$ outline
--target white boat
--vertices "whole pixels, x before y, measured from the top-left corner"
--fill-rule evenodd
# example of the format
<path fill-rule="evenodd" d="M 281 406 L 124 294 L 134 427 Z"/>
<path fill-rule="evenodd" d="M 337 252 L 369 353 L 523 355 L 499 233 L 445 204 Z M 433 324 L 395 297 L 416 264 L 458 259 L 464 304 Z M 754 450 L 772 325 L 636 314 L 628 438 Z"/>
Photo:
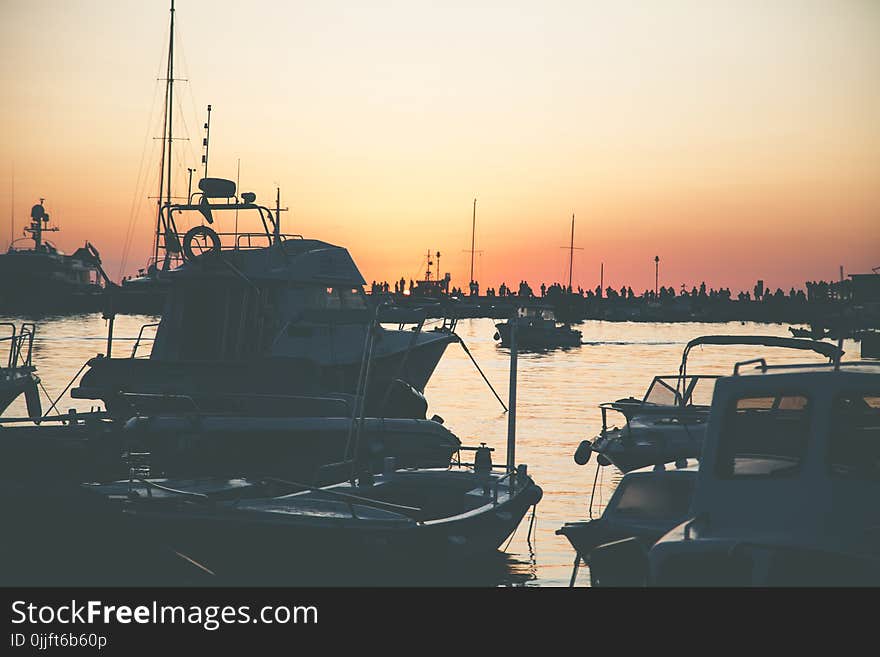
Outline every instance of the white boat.
<path fill-rule="evenodd" d="M 783 348 L 816 352 L 831 362 L 843 354 L 835 344 L 819 341 L 771 336 L 708 335 L 695 338 L 685 346 L 678 375 L 655 376 L 641 401 L 633 397 L 601 404 L 602 428 L 598 436 L 592 441 L 584 441 L 578 449 L 579 456 L 576 460 L 586 462 L 591 452 L 597 452 L 599 465 L 614 465 L 624 472 L 650 465 L 700 457 L 710 408 L 709 404 L 717 375 L 687 373 L 687 360 L 692 348 L 703 345 L 748 345 Z M 608 425 L 608 410 L 621 414 L 625 421 L 621 427 Z"/>

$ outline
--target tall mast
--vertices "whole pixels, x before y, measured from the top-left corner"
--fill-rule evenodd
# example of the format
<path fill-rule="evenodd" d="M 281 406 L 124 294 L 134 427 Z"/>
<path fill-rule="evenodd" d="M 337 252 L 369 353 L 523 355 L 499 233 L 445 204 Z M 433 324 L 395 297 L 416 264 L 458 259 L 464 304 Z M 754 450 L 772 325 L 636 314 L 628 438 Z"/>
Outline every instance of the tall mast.
<path fill-rule="evenodd" d="M 471 260 L 470 265 L 470 283 L 474 283 L 474 265 L 475 243 L 475 214 L 477 199 L 475 198 L 473 202 L 472 234 Z"/>
<path fill-rule="evenodd" d="M 574 233 L 575 215 L 572 213 L 571 231 L 570 248 L 569 246 L 570 254 L 569 280 L 568 289 L 570 293 L 572 290 L 573 258 L 574 242 Z"/>
<path fill-rule="evenodd" d="M 162 207 L 164 198 L 169 206 L 171 202 L 172 139 L 173 89 L 173 63 L 174 53 L 173 49 L 174 33 L 174 0 L 171 0 L 170 13 L 169 45 L 166 78 L 166 87 L 163 126 L 163 147 L 160 162 L 160 186 L 158 198 L 156 233 L 154 253 L 154 263 L 158 267 L 159 246 L 162 230 Z"/>

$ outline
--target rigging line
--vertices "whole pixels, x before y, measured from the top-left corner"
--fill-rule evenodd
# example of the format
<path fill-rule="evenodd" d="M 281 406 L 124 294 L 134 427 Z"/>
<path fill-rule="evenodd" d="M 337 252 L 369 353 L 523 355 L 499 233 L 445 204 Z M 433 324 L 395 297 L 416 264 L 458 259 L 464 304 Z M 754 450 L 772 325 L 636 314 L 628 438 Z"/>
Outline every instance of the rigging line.
<path fill-rule="evenodd" d="M 132 236 L 135 230 L 136 218 L 139 212 L 143 194 L 142 189 L 143 179 L 145 175 L 144 165 L 147 151 L 147 145 L 151 143 L 150 134 L 153 129 L 154 116 L 157 103 L 159 87 L 159 81 L 157 80 L 154 87 L 153 99 L 147 124 L 147 131 L 143 141 L 141 156 L 136 180 L 134 193 L 131 201 L 128 226 L 125 235 L 122 258 L 118 274 L 118 278 L 122 277 L 127 262 Z"/>
<path fill-rule="evenodd" d="M 182 36 L 185 32 L 185 28 L 178 15 L 176 19 L 178 29 L 175 32 L 175 48 L 179 55 L 179 68 L 187 83 L 186 86 L 191 105 L 192 112 L 191 116 L 196 118 L 194 125 L 199 125 L 199 112 L 196 108 L 192 82 L 190 78 L 188 64 Z M 200 159 L 197 154 L 194 154 L 193 160 L 198 163 Z"/>
<path fill-rule="evenodd" d="M 133 201 L 133 208 L 130 217 L 130 226 L 127 232 L 123 252 L 122 263 L 120 267 L 120 277 L 123 275 L 131 255 L 132 242 L 137 231 L 138 219 L 141 215 L 144 202 L 148 194 L 147 188 L 153 186 L 153 179 L 149 177 L 148 170 L 154 168 L 150 166 L 144 169 L 139 179 Z M 155 158 L 155 152 L 156 144 L 154 143 L 149 156 L 144 163 L 152 164 Z"/>
<path fill-rule="evenodd" d="M 88 364 L 87 360 L 83 365 L 70 381 L 64 389 L 55 400 L 52 404 L 49 410 L 43 414 L 42 418 L 48 417 L 49 413 L 56 407 L 58 403 L 74 382 L 84 370 Z"/>

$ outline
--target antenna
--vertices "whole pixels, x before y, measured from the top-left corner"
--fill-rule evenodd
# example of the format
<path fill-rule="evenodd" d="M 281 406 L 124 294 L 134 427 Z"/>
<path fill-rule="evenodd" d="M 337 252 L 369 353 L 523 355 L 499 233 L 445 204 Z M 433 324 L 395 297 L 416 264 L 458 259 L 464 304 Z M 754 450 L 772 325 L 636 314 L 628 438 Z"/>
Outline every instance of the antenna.
<path fill-rule="evenodd" d="M 236 235 L 235 243 L 234 247 L 236 251 L 238 248 L 238 215 L 239 211 L 237 206 L 235 211 L 234 226 L 234 231 Z M 237 162 L 236 192 L 238 192 L 240 188 L 240 159 L 238 157 Z"/>
<path fill-rule="evenodd" d="M 569 274 L 568 293 L 572 293 L 573 258 L 573 250 L 584 250 L 580 247 L 574 247 L 575 214 L 572 214 L 571 225 L 571 232 L 570 245 L 567 247 L 559 247 L 570 250 Z"/>
<path fill-rule="evenodd" d="M 209 103 L 207 107 L 207 120 L 204 125 L 206 135 L 203 139 L 204 154 L 202 156 L 202 162 L 204 165 L 204 178 L 208 178 L 208 164 L 209 150 L 210 128 L 210 123 L 212 107 Z"/>

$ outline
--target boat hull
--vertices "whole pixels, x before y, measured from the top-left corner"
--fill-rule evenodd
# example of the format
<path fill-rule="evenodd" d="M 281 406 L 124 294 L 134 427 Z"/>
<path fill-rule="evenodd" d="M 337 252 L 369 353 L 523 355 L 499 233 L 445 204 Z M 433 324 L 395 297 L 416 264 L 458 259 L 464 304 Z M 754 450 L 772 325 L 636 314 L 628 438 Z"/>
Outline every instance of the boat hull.
<path fill-rule="evenodd" d="M 390 574 L 492 555 L 515 530 L 531 506 L 539 502 L 543 492 L 528 476 L 521 476 L 512 493 L 500 482 L 497 503 L 493 501 L 493 493 L 483 494 L 479 477 L 472 472 L 443 470 L 396 471 L 390 479 L 379 476 L 370 488 L 344 485 L 332 489 L 400 504 L 410 501 L 420 506 L 441 505 L 458 496 L 475 496 L 474 505 L 432 520 L 419 521 L 392 511 L 384 511 L 356 501 L 333 503 L 333 497 L 316 498 L 309 493 L 299 502 L 299 495 L 250 499 L 206 505 L 140 498 L 121 502 L 121 510 L 131 535 L 184 554 L 218 576 L 223 583 L 286 582 L 326 584 L 342 577 L 345 584 L 378 576 L 380 584 Z M 380 491 L 390 480 L 400 487 L 391 496 Z"/>
<path fill-rule="evenodd" d="M 361 362 L 332 365 L 319 365 L 307 359 L 280 357 L 244 361 L 173 361 L 127 358 L 93 358 L 88 363 L 89 368 L 71 394 L 74 398 L 102 400 L 110 412 L 119 417 L 132 417 L 131 401 L 123 398 L 120 393 L 157 396 L 152 403 L 140 399 L 138 408 L 146 413 L 167 409 L 169 400 L 161 400 L 159 396 L 184 396 L 193 400 L 193 405 L 203 412 L 256 412 L 280 416 L 290 412 L 291 402 L 281 398 L 285 396 L 320 395 L 330 392 L 353 395 L 357 388 Z M 367 413 L 395 417 L 395 409 L 386 407 L 385 399 L 397 378 L 422 392 L 453 337 L 443 336 L 438 339 L 417 344 L 409 351 L 400 351 L 376 357 L 372 365 L 367 394 Z M 270 396 L 278 397 L 276 404 L 270 403 Z"/>

